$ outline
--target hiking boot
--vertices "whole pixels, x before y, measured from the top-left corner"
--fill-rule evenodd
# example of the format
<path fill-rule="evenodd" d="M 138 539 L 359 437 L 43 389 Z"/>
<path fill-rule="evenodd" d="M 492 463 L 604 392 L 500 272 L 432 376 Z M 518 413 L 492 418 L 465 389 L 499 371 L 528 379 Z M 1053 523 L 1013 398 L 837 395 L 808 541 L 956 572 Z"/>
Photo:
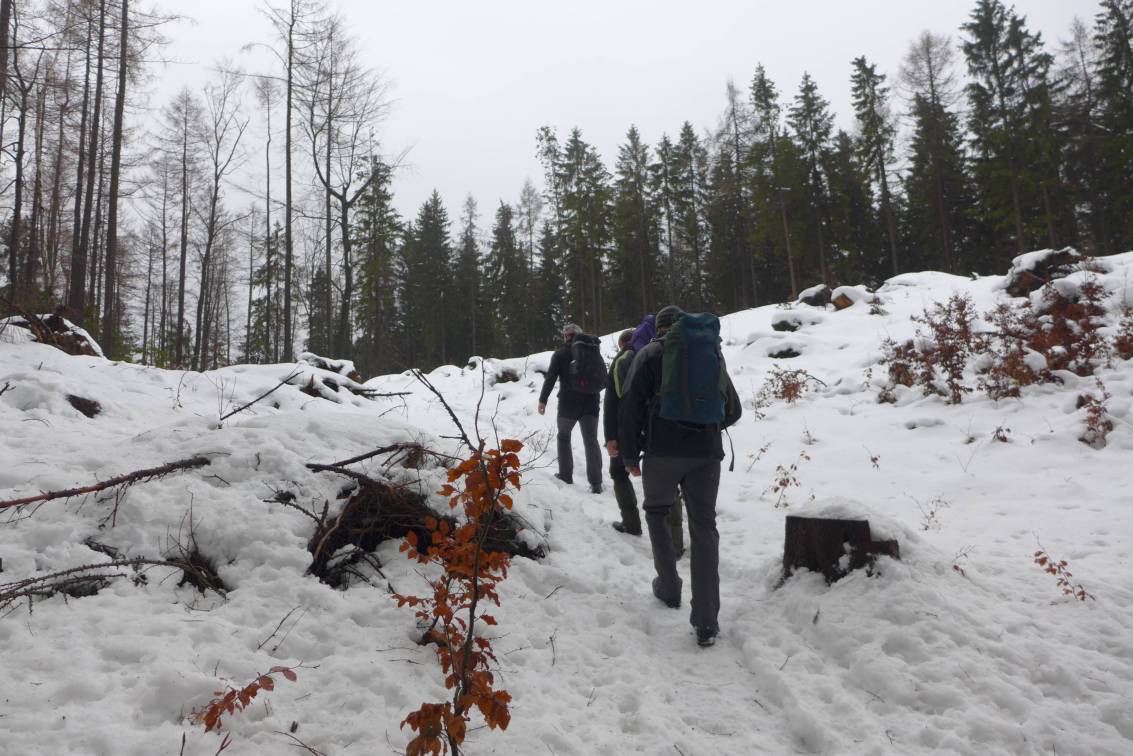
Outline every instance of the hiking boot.
<path fill-rule="evenodd" d="M 590 486 L 591 493 L 596 494 L 602 494 L 604 489 L 602 484 L 594 484 Z"/>
<path fill-rule="evenodd" d="M 635 530 L 629 529 L 622 521 L 616 521 L 611 524 L 613 528 L 620 533 L 640 537 L 643 531 L 639 528 Z"/>
<path fill-rule="evenodd" d="M 555 473 L 554 477 L 559 480 L 566 484 L 571 485 L 573 484 L 573 480 L 569 477 L 565 477 L 560 473 Z"/>
<path fill-rule="evenodd" d="M 696 631 L 697 644 L 701 647 L 709 647 L 714 645 L 719 631 L 717 627 L 705 627 L 697 626 Z"/>
<path fill-rule="evenodd" d="M 652 589 L 654 596 L 664 603 L 668 608 L 677 609 L 680 607 L 680 600 L 679 595 L 674 601 L 663 597 L 659 590 L 660 577 L 655 577 L 652 582 Z"/>

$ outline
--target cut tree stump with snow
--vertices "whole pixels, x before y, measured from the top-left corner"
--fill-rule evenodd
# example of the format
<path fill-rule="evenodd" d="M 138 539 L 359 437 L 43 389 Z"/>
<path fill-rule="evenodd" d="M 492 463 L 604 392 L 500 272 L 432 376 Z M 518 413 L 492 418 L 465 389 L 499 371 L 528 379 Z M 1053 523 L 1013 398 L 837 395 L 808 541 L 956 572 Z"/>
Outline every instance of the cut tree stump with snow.
<path fill-rule="evenodd" d="M 899 546 L 896 540 L 873 540 L 868 520 L 787 516 L 786 520 L 783 565 L 783 578 L 787 577 L 800 567 L 823 574 L 829 584 L 836 581 L 851 571 L 871 564 L 878 554 L 899 558 Z"/>

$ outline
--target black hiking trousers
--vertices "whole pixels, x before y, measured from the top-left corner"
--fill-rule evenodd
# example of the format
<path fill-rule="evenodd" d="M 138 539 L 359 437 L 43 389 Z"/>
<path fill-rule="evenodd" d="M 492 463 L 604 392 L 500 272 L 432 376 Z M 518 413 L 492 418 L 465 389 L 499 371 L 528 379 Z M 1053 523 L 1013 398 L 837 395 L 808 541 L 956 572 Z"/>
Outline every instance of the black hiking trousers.
<path fill-rule="evenodd" d="M 592 487 L 601 487 L 603 478 L 602 461 L 602 452 L 598 438 L 599 419 L 597 413 L 578 416 L 564 416 L 560 414 L 557 419 L 557 443 L 559 474 L 564 481 L 573 481 L 574 460 L 571 439 L 574 426 L 579 426 L 585 451 L 587 480 Z"/>
<path fill-rule="evenodd" d="M 694 627 L 717 630 L 720 604 L 719 591 L 719 534 L 716 523 L 716 502 L 720 479 L 721 462 L 714 457 L 680 457 L 656 456 L 647 453 L 642 464 L 645 514 L 658 581 L 657 590 L 662 600 L 675 605 L 681 601 L 682 582 L 676 569 L 677 556 L 669 521 L 672 508 L 679 505 L 677 500 L 678 486 L 684 490 L 691 549 L 690 569 L 692 585 L 690 622 Z"/>

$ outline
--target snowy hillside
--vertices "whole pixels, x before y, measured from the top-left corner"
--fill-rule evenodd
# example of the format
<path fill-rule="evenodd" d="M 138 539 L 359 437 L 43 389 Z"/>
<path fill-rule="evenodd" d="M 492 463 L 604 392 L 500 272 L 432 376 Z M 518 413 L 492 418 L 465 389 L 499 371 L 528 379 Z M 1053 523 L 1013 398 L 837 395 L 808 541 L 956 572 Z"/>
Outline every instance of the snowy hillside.
<path fill-rule="evenodd" d="M 1133 360 L 1099 367 L 1112 428 L 1102 449 L 1082 443 L 1095 379 L 1059 369 L 1056 381 L 1026 386 L 1019 397 L 994 401 L 977 389 L 953 405 L 916 387 L 887 386 L 881 342 L 904 343 L 919 327 L 912 319 L 955 293 L 968 295 L 981 314 L 1008 300 L 1002 277 L 968 278 L 924 272 L 898 276 L 873 295 L 850 288 L 850 307 L 768 306 L 723 317 L 724 352 L 746 412 L 733 432 L 735 471 L 723 474 L 718 506 L 721 541 L 721 638 L 713 649 L 696 647 L 685 609 L 670 611 L 651 596 L 649 541 L 616 533 L 613 493 L 596 496 L 552 479 L 554 405 L 539 417 L 536 399 L 549 354 L 435 370 L 428 376 L 470 429 L 477 414 L 484 435 L 528 439 L 525 455 L 538 457 L 516 503 L 530 543 L 546 549 L 543 560 L 514 558 L 493 633 L 501 686 L 514 696 L 508 731 L 472 730 L 468 754 L 1011 754 L 1129 754 L 1133 744 Z M 19 601 L 0 613 L 3 683 L 0 746 L 2 754 L 213 755 L 222 739 L 185 719 L 227 682 L 239 686 L 275 665 L 304 666 L 227 723 L 231 754 L 302 753 L 293 737 L 327 755 L 403 753 L 409 734 L 398 723 L 422 702 L 447 698 L 432 648 L 417 646 L 413 612 L 396 607 L 386 588 L 422 593 L 424 581 L 391 539 L 376 549 L 383 575 L 338 591 L 307 575 L 312 521 L 297 509 L 269 501 L 285 491 L 306 508 L 340 507 L 344 477 L 308 469 L 306 463 L 340 461 L 397 441 L 418 441 L 445 454 L 457 451 L 451 419 L 437 400 L 409 374 L 373 378 L 364 387 L 385 396 L 328 401 L 288 385 L 221 423 L 218 418 L 279 384 L 295 365 L 239 366 L 198 375 L 65 355 L 6 331 L 0 335 L 0 501 L 73 487 L 199 455 L 211 463 L 113 492 L 0 510 L 0 593 L 17 580 L 108 560 L 104 546 L 130 557 L 162 559 L 193 540 L 230 591 L 200 593 L 169 568 L 152 567 L 145 582 L 116 578 L 95 595 Z M 797 574 L 779 588 L 785 515 L 822 511 L 868 518 L 875 531 L 900 542 L 901 561 L 882 558 L 873 577 L 860 570 L 829 586 L 817 574 Z M 1103 259 L 1096 278 L 1108 291 L 1106 338 L 1115 336 L 1123 303 L 1133 303 L 1133 253 Z M 353 468 L 428 493 L 440 489 L 445 470 L 434 464 L 411 470 L 376 457 Z M 793 404 L 767 397 L 765 384 L 774 367 L 805 371 L 808 390 Z M 1091 599 L 1069 598 L 1032 559 L 1040 547 L 1067 565 Z M 98 401 L 102 412 L 89 419 L 64 398 L 69 394 Z M 494 382 L 505 367 L 519 380 Z"/>

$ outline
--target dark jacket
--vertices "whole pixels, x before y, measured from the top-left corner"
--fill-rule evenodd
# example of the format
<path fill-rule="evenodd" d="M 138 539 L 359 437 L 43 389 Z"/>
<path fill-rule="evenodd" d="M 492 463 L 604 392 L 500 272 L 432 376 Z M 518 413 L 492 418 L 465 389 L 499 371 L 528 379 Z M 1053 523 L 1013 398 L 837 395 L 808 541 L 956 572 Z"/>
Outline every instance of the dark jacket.
<path fill-rule="evenodd" d="M 606 441 L 616 441 L 618 437 L 618 413 L 620 401 L 619 388 L 623 393 L 627 387 L 627 378 L 635 356 L 635 350 L 631 347 L 627 347 L 618 353 L 611 364 L 606 381 L 603 405 L 603 427 Z"/>
<path fill-rule="evenodd" d="M 540 404 L 546 404 L 556 381 L 559 382 L 557 417 L 576 419 L 585 416 L 599 416 L 599 395 L 582 394 L 572 390 L 567 383 L 567 376 L 572 358 L 569 341 L 553 353 L 545 378 L 539 400 Z"/>
<path fill-rule="evenodd" d="M 697 457 L 724 458 L 720 427 L 678 424 L 660 417 L 659 393 L 662 380 L 663 340 L 655 339 L 636 355 L 620 402 L 618 431 L 619 451 L 627 467 L 636 467 L 642 454 L 661 457 Z M 726 391 L 724 428 L 733 425 L 742 415 L 742 406 L 731 380 L 725 371 L 727 383 Z"/>

